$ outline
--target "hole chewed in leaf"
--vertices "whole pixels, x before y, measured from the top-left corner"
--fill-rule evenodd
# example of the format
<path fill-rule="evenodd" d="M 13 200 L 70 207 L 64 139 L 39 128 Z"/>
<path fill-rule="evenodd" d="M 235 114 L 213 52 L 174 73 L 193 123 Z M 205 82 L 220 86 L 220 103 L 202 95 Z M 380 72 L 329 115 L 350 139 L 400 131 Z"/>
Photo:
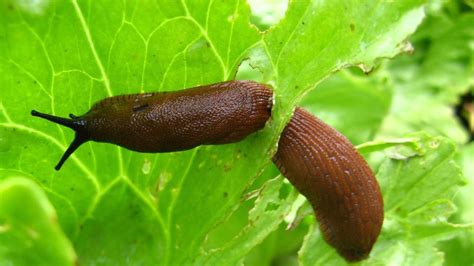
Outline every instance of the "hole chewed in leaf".
<path fill-rule="evenodd" d="M 250 6 L 252 15 L 251 17 L 251 21 L 256 27 L 262 31 L 264 31 L 273 26 L 277 24 L 285 15 L 288 5 L 288 0 L 278 0 L 274 1 L 270 0 L 249 0 L 247 1 Z"/>

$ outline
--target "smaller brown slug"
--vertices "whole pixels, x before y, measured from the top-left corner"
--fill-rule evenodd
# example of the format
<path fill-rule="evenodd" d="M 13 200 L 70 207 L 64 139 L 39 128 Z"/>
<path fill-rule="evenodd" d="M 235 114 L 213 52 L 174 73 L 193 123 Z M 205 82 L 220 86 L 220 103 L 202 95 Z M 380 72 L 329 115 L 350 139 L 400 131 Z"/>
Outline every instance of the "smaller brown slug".
<path fill-rule="evenodd" d="M 383 202 L 379 186 L 371 170 L 363 158 L 346 138 L 334 129 L 301 108 L 297 108 L 293 116 L 281 135 L 278 146 L 278 150 L 273 159 L 280 171 L 308 200 L 314 209 L 324 239 L 337 250 L 340 255 L 350 262 L 355 262 L 367 258 L 380 232 L 383 221 Z"/>
<path fill-rule="evenodd" d="M 54 169 L 59 170 L 68 157 L 82 144 L 89 141 L 112 143 L 134 151 L 151 153 L 180 151 L 190 149 L 200 145 L 233 143 L 241 140 L 250 134 L 264 127 L 271 114 L 272 100 L 272 90 L 266 85 L 250 81 L 230 81 L 196 87 L 179 91 L 123 95 L 106 98 L 98 102 L 85 115 L 77 116 L 70 114 L 70 119 L 45 114 L 33 110 L 31 114 L 70 128 L 75 131 L 75 138 Z"/>

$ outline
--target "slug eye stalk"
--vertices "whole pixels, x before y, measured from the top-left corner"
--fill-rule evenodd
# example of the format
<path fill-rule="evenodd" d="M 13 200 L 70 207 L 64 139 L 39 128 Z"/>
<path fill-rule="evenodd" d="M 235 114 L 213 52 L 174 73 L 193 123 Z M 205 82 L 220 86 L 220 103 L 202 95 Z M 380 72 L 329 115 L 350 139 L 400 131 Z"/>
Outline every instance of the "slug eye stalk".
<path fill-rule="evenodd" d="M 79 117 L 70 114 L 71 119 L 59 117 L 39 112 L 35 110 L 32 110 L 31 113 L 32 116 L 39 117 L 60 125 L 65 126 L 74 130 L 75 132 L 75 137 L 72 142 L 64 153 L 57 165 L 55 166 L 55 170 L 60 170 L 60 169 L 64 163 L 77 148 L 81 145 L 89 140 L 85 132 L 85 125 L 84 121 L 80 120 Z"/>

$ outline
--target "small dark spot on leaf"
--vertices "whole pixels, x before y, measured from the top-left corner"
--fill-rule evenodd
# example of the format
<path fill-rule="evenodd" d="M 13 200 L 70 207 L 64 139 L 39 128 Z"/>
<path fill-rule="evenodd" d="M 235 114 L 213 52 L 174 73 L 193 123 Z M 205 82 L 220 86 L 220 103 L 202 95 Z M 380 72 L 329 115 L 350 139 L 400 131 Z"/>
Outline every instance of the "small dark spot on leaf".
<path fill-rule="evenodd" d="M 355 26 L 352 22 L 350 25 L 350 27 L 351 31 L 355 31 Z"/>
<path fill-rule="evenodd" d="M 151 55 L 154 57 L 156 57 L 156 54 Z"/>
<path fill-rule="evenodd" d="M 226 192 L 223 193 L 224 198 L 227 198 L 228 197 L 228 193 Z"/>
<path fill-rule="evenodd" d="M 7 8 L 11 11 L 15 10 L 14 9 L 14 7 L 11 3 L 9 4 L 8 4 Z"/>
<path fill-rule="evenodd" d="M 70 191 L 74 191 L 75 189 L 76 188 L 72 187 L 71 186 Z"/>
<path fill-rule="evenodd" d="M 302 25 L 305 25 L 305 22 L 303 20 Z"/>
<path fill-rule="evenodd" d="M 227 172 L 231 170 L 232 168 L 230 164 L 224 164 L 224 171 Z"/>
<path fill-rule="evenodd" d="M 278 209 L 279 205 L 274 203 L 268 203 L 265 209 L 265 211 L 273 211 L 277 209 Z"/>
<path fill-rule="evenodd" d="M 17 84 L 20 84 L 22 82 L 19 80 L 18 79 Z"/>
<path fill-rule="evenodd" d="M 296 84 L 294 88 L 296 89 L 299 89 L 299 86 L 297 85 Z"/>
<path fill-rule="evenodd" d="M 132 215 L 133 217 L 138 216 L 139 212 L 139 210 L 135 208 L 134 210 L 133 208 Z"/>
<path fill-rule="evenodd" d="M 288 196 L 290 192 L 290 187 L 285 185 L 282 185 L 279 190 L 279 198 L 282 199 L 286 199 Z"/>
<path fill-rule="evenodd" d="M 33 83 L 36 84 L 37 84 L 37 81 L 35 79 Z"/>
<path fill-rule="evenodd" d="M 29 147 L 25 145 L 24 148 L 25 149 L 27 149 Z"/>
<path fill-rule="evenodd" d="M 206 42 L 206 46 L 209 48 L 210 47 L 210 43 L 208 42 Z"/>

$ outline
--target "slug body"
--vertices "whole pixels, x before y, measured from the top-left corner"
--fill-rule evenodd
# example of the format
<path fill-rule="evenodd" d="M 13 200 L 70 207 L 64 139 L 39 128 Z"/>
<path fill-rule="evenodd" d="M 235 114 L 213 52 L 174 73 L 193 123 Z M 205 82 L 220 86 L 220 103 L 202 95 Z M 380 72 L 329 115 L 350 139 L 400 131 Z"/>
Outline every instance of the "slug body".
<path fill-rule="evenodd" d="M 284 176 L 308 199 L 316 213 L 324 239 L 337 250 L 339 254 L 347 260 L 352 262 L 364 259 L 368 256 L 380 232 L 383 221 L 383 202 L 379 186 L 371 170 L 363 158 L 346 138 L 337 131 L 302 109 L 297 108 L 291 120 L 285 128 L 280 138 L 277 152 L 273 160 Z"/>
<path fill-rule="evenodd" d="M 61 118 L 33 111 L 32 114 L 69 127 L 76 131 L 76 137 L 56 167 L 57 171 L 71 153 L 83 143 L 90 140 L 115 144 L 134 151 L 145 152 L 168 152 L 186 150 L 201 145 L 230 143 L 240 141 L 248 135 L 264 127 L 271 114 L 272 98 L 272 91 L 265 85 L 250 81 L 230 81 L 173 92 L 151 93 L 124 95 L 107 98 L 97 103 L 85 115 L 79 116 L 70 115 L 71 119 Z"/>

